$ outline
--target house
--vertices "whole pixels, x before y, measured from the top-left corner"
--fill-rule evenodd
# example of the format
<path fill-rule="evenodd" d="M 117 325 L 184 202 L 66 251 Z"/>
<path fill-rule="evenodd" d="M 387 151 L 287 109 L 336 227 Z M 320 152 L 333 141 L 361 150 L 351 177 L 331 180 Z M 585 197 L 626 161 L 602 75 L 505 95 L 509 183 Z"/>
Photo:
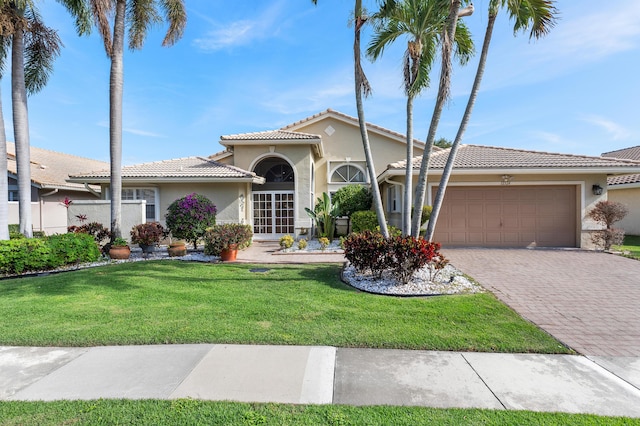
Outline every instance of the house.
<path fill-rule="evenodd" d="M 588 211 L 599 201 L 607 198 L 607 176 L 640 172 L 640 162 L 608 158 L 573 155 L 474 145 L 462 145 L 459 149 L 433 239 L 447 246 L 520 247 L 578 247 L 587 248 L 592 245 L 590 234 L 598 226 L 587 217 Z M 427 200 L 433 200 L 450 150 L 446 149 L 431 155 Z M 390 187 L 402 185 L 407 161 L 393 163 L 379 176 L 378 181 L 388 191 Z M 414 186 L 422 159 L 416 156 L 413 161 Z M 392 210 L 389 221 L 396 224 L 400 221 L 398 212 Z"/>
<path fill-rule="evenodd" d="M 627 235 L 640 235 L 640 174 L 629 174 L 627 175 L 609 177 L 607 182 L 609 195 L 607 199 L 625 204 L 629 210 L 629 214 L 622 220 L 614 225 L 624 230 Z M 637 146 L 604 153 L 603 157 L 635 160 L 640 162 L 640 146 Z"/>
<path fill-rule="evenodd" d="M 67 226 L 67 212 L 63 202 L 67 198 L 71 200 L 95 200 L 101 197 L 99 186 L 94 186 L 77 183 L 67 182 L 69 175 L 92 170 L 102 170 L 109 167 L 109 163 L 43 149 L 31 146 L 30 151 L 31 195 L 33 227 L 35 231 L 43 231 L 47 234 L 58 233 L 65 233 Z M 8 178 L 9 223 L 14 224 L 19 223 L 18 202 L 17 169 L 14 143 L 7 142 Z"/>
<path fill-rule="evenodd" d="M 304 209 L 314 207 L 317 198 L 324 192 L 331 193 L 348 184 L 370 185 L 357 119 L 330 109 L 279 129 L 269 131 L 222 136 L 219 141 L 227 150 L 208 157 L 191 157 L 122 167 L 123 195 L 130 199 L 145 199 L 147 208 L 145 220 L 163 221 L 168 206 L 175 200 L 193 192 L 207 196 L 217 207 L 217 223 L 247 223 L 253 225 L 255 239 L 273 239 L 285 234 L 303 234 L 312 228 L 312 222 Z M 400 161 L 406 154 L 406 143 L 404 135 L 370 124 L 368 129 L 376 170 L 383 170 L 390 161 Z M 109 170 L 76 175 L 69 181 L 102 185 L 104 197 L 108 199 Z M 421 154 L 425 145 L 421 141 L 415 141 L 415 154 Z M 124 223 L 123 219 L 123 233 L 135 223 Z"/>
<path fill-rule="evenodd" d="M 203 194 L 212 200 L 218 209 L 217 222 L 251 223 L 256 239 L 273 239 L 285 234 L 303 235 L 313 226 L 304 208 L 313 208 L 316 199 L 324 192 L 331 193 L 348 184 L 370 185 L 357 119 L 330 109 L 275 130 L 222 136 L 219 142 L 227 149 L 209 157 L 192 157 L 128 166 L 122 169 L 123 199 L 143 200 L 147 208 L 137 221 L 152 220 L 164 221 L 164 215 L 170 203 L 192 192 Z M 586 213 L 597 201 L 606 197 L 606 175 L 640 173 L 640 162 L 499 148 L 465 145 L 460 149 L 435 238 L 447 245 L 497 246 L 550 246 L 587 247 L 589 231 L 596 226 L 586 219 Z M 404 135 L 368 123 L 370 141 L 377 177 L 388 219 L 393 225 L 400 226 L 406 151 Z M 434 196 L 449 150 L 433 149 L 428 186 L 428 201 Z M 104 199 L 108 199 L 109 170 L 73 175 L 70 182 L 100 185 Z M 412 168 L 416 177 L 425 144 L 416 140 Z M 123 232 L 135 224 L 123 222 Z M 605 193 L 595 194 L 597 187 Z"/>

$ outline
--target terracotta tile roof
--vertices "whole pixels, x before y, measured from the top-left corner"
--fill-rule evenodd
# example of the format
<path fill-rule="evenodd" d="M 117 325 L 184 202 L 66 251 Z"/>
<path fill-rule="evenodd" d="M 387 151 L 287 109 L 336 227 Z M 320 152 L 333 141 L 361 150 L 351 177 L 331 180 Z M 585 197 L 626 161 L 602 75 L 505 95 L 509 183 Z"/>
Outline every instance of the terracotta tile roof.
<path fill-rule="evenodd" d="M 611 176 L 607 178 L 607 184 L 610 186 L 629 184 L 633 184 L 640 183 L 640 174 L 631 174 L 629 175 Z"/>
<path fill-rule="evenodd" d="M 215 179 L 227 179 L 231 180 L 240 179 L 252 179 L 256 177 L 255 173 L 249 172 L 237 167 L 223 164 L 206 158 L 196 156 L 184 158 L 167 160 L 122 167 L 122 179 L 151 178 L 192 178 Z M 108 179 L 110 175 L 109 169 L 98 172 L 74 175 L 74 180 L 91 179 Z"/>
<path fill-rule="evenodd" d="M 629 160 L 544 152 L 497 147 L 471 145 L 461 145 L 456 156 L 455 169 L 481 169 L 485 170 L 498 169 L 554 169 L 607 168 L 640 168 L 640 162 Z M 446 149 L 432 154 L 429 168 L 436 169 L 443 169 L 447 161 L 450 149 Z M 389 169 L 405 169 L 406 161 L 389 164 Z M 414 158 L 412 162 L 414 168 L 419 168 L 421 164 L 421 155 Z"/>
<path fill-rule="evenodd" d="M 70 175 L 82 173 L 109 168 L 109 163 L 77 156 L 43 149 L 32 146 L 30 147 L 31 175 L 31 180 L 43 188 L 54 188 L 86 191 L 83 185 L 78 183 L 72 183 L 66 182 Z M 15 144 L 11 142 L 7 142 L 8 164 L 8 172 L 16 175 L 17 169 L 15 158 Z"/>
<path fill-rule="evenodd" d="M 305 133 L 288 131 L 284 130 L 273 130 L 271 131 L 267 131 L 221 136 L 221 141 L 259 141 L 263 140 L 276 141 L 295 141 L 320 140 L 321 136 Z"/>
<path fill-rule="evenodd" d="M 359 122 L 357 118 L 337 111 L 330 108 L 326 110 L 308 117 L 285 126 L 281 130 L 285 130 L 298 127 L 308 122 L 315 121 L 325 116 L 333 116 L 348 122 L 350 122 L 358 126 Z M 406 140 L 406 135 L 402 134 L 374 124 L 367 122 L 367 128 L 370 130 L 376 130 L 381 133 L 386 133 L 402 140 Z M 424 146 L 424 142 L 414 138 L 414 142 L 420 146 Z M 434 150 L 439 150 L 442 148 L 434 147 Z"/>
<path fill-rule="evenodd" d="M 602 156 L 605 157 L 611 157 L 624 159 L 628 159 L 640 161 L 640 146 L 632 147 L 603 153 Z"/>

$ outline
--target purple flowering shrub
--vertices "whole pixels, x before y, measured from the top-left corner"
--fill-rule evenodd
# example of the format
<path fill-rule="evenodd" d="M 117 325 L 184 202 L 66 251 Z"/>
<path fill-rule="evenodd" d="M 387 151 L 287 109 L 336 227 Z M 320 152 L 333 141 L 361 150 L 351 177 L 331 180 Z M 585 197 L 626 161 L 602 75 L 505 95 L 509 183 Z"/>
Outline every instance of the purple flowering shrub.
<path fill-rule="evenodd" d="M 166 216 L 166 222 L 167 228 L 171 233 L 174 238 L 186 240 L 193 243 L 194 249 L 197 248 L 197 241 L 203 238 L 208 228 L 214 225 L 217 211 L 216 206 L 205 196 L 193 193 L 174 201 L 168 208 Z"/>

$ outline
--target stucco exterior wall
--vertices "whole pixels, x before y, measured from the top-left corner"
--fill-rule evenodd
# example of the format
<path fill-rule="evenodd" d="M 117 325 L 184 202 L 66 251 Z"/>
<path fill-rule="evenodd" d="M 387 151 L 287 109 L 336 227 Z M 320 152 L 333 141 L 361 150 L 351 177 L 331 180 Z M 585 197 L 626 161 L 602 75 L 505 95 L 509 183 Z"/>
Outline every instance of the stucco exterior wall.
<path fill-rule="evenodd" d="M 625 204 L 629 210 L 629 214 L 621 221 L 613 226 L 623 229 L 627 235 L 640 235 L 640 187 L 635 188 L 615 189 L 610 188 L 608 192 L 608 200 L 618 202 Z"/>
<path fill-rule="evenodd" d="M 281 158 L 290 163 L 294 171 L 295 187 L 295 225 L 296 230 L 311 227 L 311 220 L 305 211 L 305 207 L 311 208 L 313 204 L 312 197 L 312 179 L 313 155 L 311 147 L 307 145 L 279 145 L 276 144 L 268 146 L 237 146 L 234 151 L 234 165 L 249 171 L 253 171 L 256 165 L 262 160 L 266 158 L 273 157 Z"/>
<path fill-rule="evenodd" d="M 79 200 L 73 202 L 67 210 L 67 222 L 68 226 L 74 225 L 79 226 L 85 223 L 96 222 L 100 223 L 106 228 L 111 229 L 110 206 L 110 200 Z M 121 233 L 123 238 L 130 242 L 130 231 L 133 226 L 146 222 L 145 217 L 145 211 L 146 201 L 127 201 L 122 201 Z M 85 215 L 87 220 L 83 221 L 78 220 L 77 215 Z"/>
<path fill-rule="evenodd" d="M 42 194 L 51 193 L 51 190 L 41 190 L 37 200 L 31 203 L 32 213 L 33 231 L 42 231 L 47 235 L 67 233 L 67 209 L 62 203 L 66 197 L 75 202 L 81 200 L 98 200 L 95 196 L 87 192 L 61 190 L 51 195 L 42 197 Z M 19 224 L 19 206 L 18 202 L 9 202 L 9 224 Z"/>
<path fill-rule="evenodd" d="M 176 200 L 194 192 L 210 199 L 217 208 L 216 223 L 249 223 L 249 219 L 247 205 L 247 185 L 242 183 L 216 183 L 168 184 L 159 184 L 159 201 L 160 221 L 164 226 L 166 222 L 165 218 L 169 205 Z"/>

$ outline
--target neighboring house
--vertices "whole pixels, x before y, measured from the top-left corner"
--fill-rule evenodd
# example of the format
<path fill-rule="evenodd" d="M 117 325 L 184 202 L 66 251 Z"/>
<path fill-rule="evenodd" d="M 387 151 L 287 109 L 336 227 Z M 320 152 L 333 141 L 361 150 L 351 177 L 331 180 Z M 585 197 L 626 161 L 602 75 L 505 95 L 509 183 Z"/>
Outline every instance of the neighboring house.
<path fill-rule="evenodd" d="M 65 233 L 67 225 L 67 213 L 63 201 L 67 198 L 71 200 L 95 200 L 100 198 L 100 187 L 67 182 L 70 175 L 93 170 L 101 170 L 109 167 L 109 163 L 43 149 L 30 146 L 31 169 L 31 194 L 33 227 L 35 231 L 43 231 L 48 234 L 57 233 Z M 19 223 L 17 172 L 14 143 L 7 142 L 9 205 L 9 223 L 15 224 Z"/>
<path fill-rule="evenodd" d="M 316 199 L 324 192 L 333 193 L 343 186 L 354 183 L 370 185 L 357 119 L 332 110 L 327 110 L 277 130 L 222 136 L 220 142 L 227 150 L 206 158 L 193 157 L 129 166 L 122 168 L 123 194 L 129 198 L 146 200 L 146 220 L 164 221 L 165 212 L 171 202 L 192 192 L 203 194 L 212 200 L 218 209 L 217 221 L 221 223 L 234 222 L 252 224 L 256 239 L 273 239 L 285 234 L 302 235 L 313 226 L 304 208 L 313 208 Z M 598 200 L 606 198 L 607 175 L 640 173 L 640 162 L 477 146 L 464 145 L 460 149 L 442 213 L 437 228 L 436 239 L 447 245 L 488 246 L 545 246 L 586 247 L 590 245 L 589 233 L 596 225 L 586 220 L 586 213 Z M 406 150 L 405 136 L 369 123 L 368 127 L 376 171 L 389 221 L 400 227 Z M 433 149 L 428 185 L 428 200 L 433 199 L 449 150 Z M 109 170 L 75 175 L 69 181 L 102 185 L 103 199 L 108 199 Z M 414 176 L 418 174 L 424 143 L 415 141 Z M 598 186 L 604 193 L 594 195 Z M 129 225 L 123 225 L 123 234 Z"/>
<path fill-rule="evenodd" d="M 357 119 L 332 110 L 327 110 L 277 130 L 253 133 L 222 136 L 220 142 L 227 149 L 208 158 L 191 157 L 123 167 L 122 172 L 123 192 L 135 199 L 147 199 L 147 220 L 164 221 L 167 208 L 173 201 L 193 192 L 207 196 L 218 207 L 217 223 L 235 222 L 252 224 L 256 239 L 273 239 L 285 234 L 305 234 L 313 225 L 304 208 L 314 208 L 317 198 L 324 192 L 333 193 L 343 186 L 355 183 L 370 185 Z M 390 161 L 400 161 L 406 154 L 405 136 L 374 125 L 369 125 L 368 129 L 376 170 L 379 174 Z M 71 182 L 102 184 L 104 197 L 108 199 L 109 171 L 72 176 Z M 423 142 L 415 141 L 415 154 L 421 154 L 424 146 Z M 123 224 L 123 233 L 129 226 Z"/>
<path fill-rule="evenodd" d="M 606 199 L 607 176 L 640 172 L 640 162 L 615 159 L 471 145 L 462 145 L 459 149 L 434 238 L 446 246 L 521 247 L 577 247 L 588 248 L 592 246 L 590 235 L 595 226 L 586 214 L 598 201 Z M 401 196 L 402 192 L 393 187 L 402 186 L 406 161 L 391 164 L 377 179 L 384 190 Z M 430 163 L 427 200 L 433 200 L 449 153 L 448 149 L 433 154 Z M 398 224 L 399 216 L 387 203 L 391 223 Z M 414 184 L 421 164 L 421 157 L 413 160 Z M 401 198 L 396 205 L 401 206 Z"/>
<path fill-rule="evenodd" d="M 626 218 L 614 225 L 625 230 L 625 233 L 631 235 L 640 235 L 640 174 L 630 174 L 621 176 L 612 176 L 608 178 L 608 184 L 609 200 L 623 203 L 628 207 L 629 213 Z M 640 146 L 636 146 L 615 151 L 607 152 L 602 154 L 603 157 L 619 158 L 640 161 Z"/>

